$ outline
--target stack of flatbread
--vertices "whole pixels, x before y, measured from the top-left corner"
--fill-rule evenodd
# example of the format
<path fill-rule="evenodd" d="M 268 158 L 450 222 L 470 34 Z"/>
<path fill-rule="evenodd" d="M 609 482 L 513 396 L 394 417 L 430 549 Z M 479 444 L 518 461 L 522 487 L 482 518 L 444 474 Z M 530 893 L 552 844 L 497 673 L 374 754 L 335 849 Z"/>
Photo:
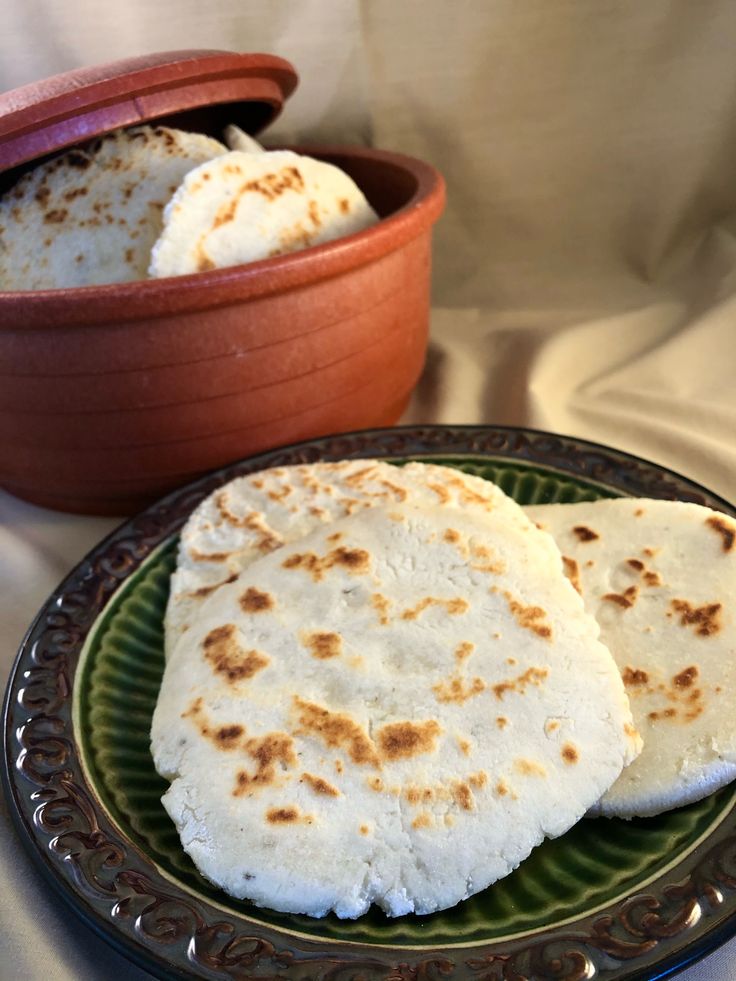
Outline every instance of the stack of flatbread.
<path fill-rule="evenodd" d="M 281 468 L 241 478 L 217 491 L 195 511 L 184 530 L 166 618 L 167 664 L 151 733 L 156 768 L 172 783 L 163 800 L 187 850 L 203 874 L 231 894 L 279 910 L 356 918 L 374 902 L 390 914 L 427 913 L 453 905 L 513 870 L 544 837 L 562 834 L 596 804 L 641 749 L 619 672 L 579 594 L 564 574 L 561 553 L 551 538 L 493 484 L 442 466 L 359 461 Z"/>
<path fill-rule="evenodd" d="M 231 148 L 206 136 L 160 126 L 141 126 L 109 134 L 37 165 L 0 199 L 0 290 L 28 290 L 73 287 L 179 275 L 258 260 L 329 241 L 366 228 L 379 219 L 354 182 L 337 167 L 293 152 L 269 152 L 236 127 L 228 127 L 225 135 Z"/>
<path fill-rule="evenodd" d="M 736 586 L 736 521 L 697 505 L 631 499 L 522 509 L 491 482 L 440 466 L 360 460 L 279 468 L 245 476 L 217 490 L 197 508 L 184 528 L 166 616 L 166 668 L 151 732 L 156 769 L 171 782 L 163 802 L 179 831 L 184 847 L 204 875 L 232 895 L 281 911 L 358 917 L 374 902 L 389 914 L 427 913 L 454 905 L 512 871 L 546 837 L 561 835 L 586 813 L 628 817 L 654 813 L 698 799 L 736 777 L 736 725 L 724 706 L 735 690 L 736 630 L 729 600 Z"/>

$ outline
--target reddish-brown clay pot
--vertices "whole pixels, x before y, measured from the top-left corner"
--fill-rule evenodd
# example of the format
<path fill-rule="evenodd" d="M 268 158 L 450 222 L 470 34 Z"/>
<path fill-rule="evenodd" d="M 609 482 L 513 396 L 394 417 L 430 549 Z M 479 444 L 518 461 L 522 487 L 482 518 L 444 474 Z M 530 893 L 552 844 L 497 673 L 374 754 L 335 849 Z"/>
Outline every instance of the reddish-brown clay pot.
<path fill-rule="evenodd" d="M 335 242 L 251 264 L 176 278 L 73 289 L 0 294 L 0 484 L 16 495 L 53 508 L 102 514 L 125 514 L 205 471 L 254 452 L 327 433 L 395 423 L 402 412 L 423 366 L 428 330 L 431 228 L 444 206 L 444 183 L 433 167 L 412 158 L 377 150 L 313 147 L 302 150 L 338 165 L 354 178 L 383 219 L 375 226 Z"/>

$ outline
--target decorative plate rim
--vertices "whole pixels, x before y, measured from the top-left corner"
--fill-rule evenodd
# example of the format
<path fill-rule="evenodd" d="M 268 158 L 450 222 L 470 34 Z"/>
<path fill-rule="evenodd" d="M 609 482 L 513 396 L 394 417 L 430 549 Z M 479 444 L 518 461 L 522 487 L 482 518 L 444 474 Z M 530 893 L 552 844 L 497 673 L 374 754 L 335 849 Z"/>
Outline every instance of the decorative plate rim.
<path fill-rule="evenodd" d="M 577 981 L 594 976 L 607 981 L 645 981 L 655 967 L 662 979 L 699 958 L 736 933 L 736 822 L 733 808 L 707 840 L 632 896 L 548 930 L 530 932 L 510 941 L 424 947 L 321 941 L 241 917 L 172 882 L 111 818 L 86 779 L 72 719 L 74 680 L 82 647 L 112 596 L 162 543 L 177 533 L 194 506 L 222 482 L 265 467 L 340 458 L 487 457 L 584 480 L 618 493 L 695 501 L 736 516 L 735 507 L 694 481 L 640 457 L 587 440 L 520 427 L 425 425 L 369 430 L 314 439 L 263 453 L 223 468 L 173 492 L 115 529 L 74 568 L 43 606 L 26 633 L 10 674 L 3 709 L 5 755 L 1 779 L 20 838 L 55 888 L 85 922 L 137 964 L 161 977 L 235 979 L 288 977 L 324 981 L 433 981 L 446 978 L 507 981 Z"/>

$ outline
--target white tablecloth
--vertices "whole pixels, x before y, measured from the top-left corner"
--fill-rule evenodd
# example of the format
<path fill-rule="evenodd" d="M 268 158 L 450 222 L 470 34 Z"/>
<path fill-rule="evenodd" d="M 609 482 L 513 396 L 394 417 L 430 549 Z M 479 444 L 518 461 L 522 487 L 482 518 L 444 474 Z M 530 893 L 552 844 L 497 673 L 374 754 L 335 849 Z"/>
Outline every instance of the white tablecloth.
<path fill-rule="evenodd" d="M 524 424 L 597 439 L 673 467 L 728 498 L 736 498 L 736 5 L 730 0 L 417 0 L 279 0 L 246 4 L 231 0 L 128 0 L 114 9 L 100 0 L 6 0 L 0 20 L 0 90 L 72 67 L 156 50 L 201 47 L 270 51 L 288 58 L 299 68 L 301 84 L 270 137 L 274 142 L 334 141 L 372 144 L 424 157 L 442 170 L 448 181 L 448 208 L 436 231 L 432 336 L 427 369 L 405 421 Z M 4 809 L 0 821 L 0 979 L 22 981 L 91 981 L 146 978 L 87 930 L 50 892 L 19 847 Z M 0 494 L 0 673 L 5 677 L 26 625 L 63 575 L 115 522 L 53 514 Z M 732 981 L 736 976 L 736 941 L 682 974 L 683 981 Z"/>

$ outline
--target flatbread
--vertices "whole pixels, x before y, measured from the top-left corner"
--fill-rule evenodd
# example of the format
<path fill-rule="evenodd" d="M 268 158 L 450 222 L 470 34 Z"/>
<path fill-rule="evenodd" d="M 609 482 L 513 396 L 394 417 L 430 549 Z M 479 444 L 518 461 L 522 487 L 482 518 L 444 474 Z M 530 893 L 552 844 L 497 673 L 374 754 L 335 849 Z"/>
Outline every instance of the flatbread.
<path fill-rule="evenodd" d="M 722 514 L 694 504 L 654 500 L 619 499 L 576 504 L 529 507 L 527 513 L 553 534 L 565 558 L 568 573 L 582 594 L 586 607 L 600 623 L 602 640 L 609 647 L 622 673 L 637 726 L 644 740 L 644 751 L 602 799 L 597 812 L 609 816 L 647 816 L 700 799 L 736 778 L 736 715 L 732 709 L 736 695 L 736 522 Z"/>
<path fill-rule="evenodd" d="M 182 530 L 176 570 L 173 576 L 165 620 L 166 652 L 167 658 L 179 636 L 186 632 L 207 596 L 266 552 L 303 537 L 315 528 L 364 508 L 401 503 L 502 512 L 506 519 L 537 539 L 539 548 L 547 549 L 559 564 L 559 552 L 550 536 L 540 534 L 523 510 L 493 483 L 448 467 L 418 463 L 400 467 L 370 458 L 350 461 L 308 464 L 264 470 L 236 479 L 214 492 L 195 509 Z"/>
<path fill-rule="evenodd" d="M 265 556 L 208 598 L 167 664 L 151 731 L 156 768 L 172 784 L 162 800 L 179 831 L 185 849 L 206 877 L 230 894 L 281 911 L 356 918 L 375 902 L 390 915 L 427 913 L 453 905 L 513 870 L 545 836 L 561 835 L 590 808 L 639 749 L 621 679 L 578 595 L 562 574 L 560 558 L 500 511 L 397 506 L 360 510 Z"/>
<path fill-rule="evenodd" d="M 266 152 L 263 146 L 251 136 L 236 125 L 230 125 L 225 128 L 224 135 L 225 142 L 230 150 L 246 152 Z"/>
<path fill-rule="evenodd" d="M 357 232 L 375 223 L 379 219 L 355 183 L 337 167 L 290 151 L 256 152 L 233 151 L 190 172 L 165 209 L 163 232 L 153 248 L 149 272 L 152 277 L 175 276 L 250 262 L 299 250 Z"/>
<path fill-rule="evenodd" d="M 75 148 L 28 171 L 0 201 L 0 289 L 23 290 L 73 287 L 146 279 L 151 249 L 163 227 L 163 209 L 189 170 L 227 151 L 223 144 L 208 137 L 162 127 L 140 126 L 107 135 L 83 147 Z"/>

